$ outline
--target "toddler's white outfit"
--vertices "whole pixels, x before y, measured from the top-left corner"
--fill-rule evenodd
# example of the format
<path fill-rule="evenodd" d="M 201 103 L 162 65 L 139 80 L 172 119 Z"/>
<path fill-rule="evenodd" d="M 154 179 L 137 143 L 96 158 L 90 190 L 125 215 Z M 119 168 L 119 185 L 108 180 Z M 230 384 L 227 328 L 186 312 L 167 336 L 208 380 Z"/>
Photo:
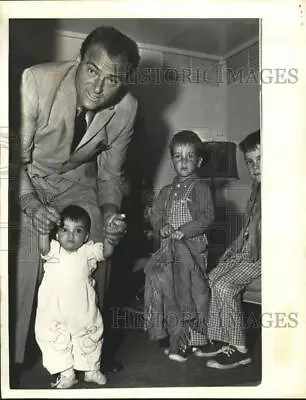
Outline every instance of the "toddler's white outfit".
<path fill-rule="evenodd" d="M 82 371 L 99 371 L 102 344 L 103 324 L 102 317 L 97 305 L 93 279 L 91 275 L 96 267 L 96 263 L 103 260 L 103 244 L 90 242 L 84 244 L 75 252 L 67 252 L 55 239 L 50 242 L 50 250 L 48 254 L 41 257 L 45 260 L 44 267 L 44 275 L 38 293 L 38 301 L 35 325 L 35 333 L 37 342 L 42 352 L 44 366 L 51 375 L 72 368 Z"/>

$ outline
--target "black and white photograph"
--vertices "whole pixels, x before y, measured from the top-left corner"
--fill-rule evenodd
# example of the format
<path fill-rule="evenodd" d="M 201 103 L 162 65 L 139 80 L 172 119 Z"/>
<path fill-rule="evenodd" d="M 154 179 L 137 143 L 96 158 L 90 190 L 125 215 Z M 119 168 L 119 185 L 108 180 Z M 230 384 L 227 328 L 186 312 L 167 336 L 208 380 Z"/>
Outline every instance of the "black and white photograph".
<path fill-rule="evenodd" d="M 14 168 L 10 176 L 10 211 L 12 271 L 10 275 L 10 327 L 11 385 L 15 388 L 83 388 L 107 385 L 111 387 L 258 384 L 261 378 L 260 320 L 260 158 L 259 37 L 260 21 L 256 19 L 34 19 L 11 19 L 10 24 L 10 147 L 15 148 L 9 165 Z M 83 267 L 77 262 L 83 252 Z"/>
<path fill-rule="evenodd" d="M 297 66 L 285 63 L 281 72 L 262 68 L 263 46 L 261 17 L 237 17 L 137 17 L 99 18 L 99 12 L 90 18 L 61 17 L 8 18 L 8 141 L 9 145 L 7 239 L 7 316 L 7 345 L 6 349 L 8 388 L 20 394 L 49 389 L 51 397 L 62 396 L 63 390 L 94 389 L 97 396 L 105 397 L 105 389 L 157 389 L 204 388 L 261 387 L 263 376 L 262 336 L 266 328 L 295 328 L 303 322 L 296 308 L 263 310 L 262 257 L 262 201 L 261 180 L 267 132 L 262 136 L 264 87 L 283 83 L 293 88 L 300 78 Z M 276 339 L 271 355 L 280 342 Z"/>

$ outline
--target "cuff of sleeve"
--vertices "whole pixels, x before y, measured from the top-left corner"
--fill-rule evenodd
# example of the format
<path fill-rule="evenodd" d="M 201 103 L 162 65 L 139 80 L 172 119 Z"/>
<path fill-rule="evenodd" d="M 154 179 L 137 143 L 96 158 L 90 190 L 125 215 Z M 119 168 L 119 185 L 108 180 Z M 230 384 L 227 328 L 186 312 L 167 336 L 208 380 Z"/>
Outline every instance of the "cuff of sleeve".
<path fill-rule="evenodd" d="M 119 212 L 119 209 L 117 205 L 115 204 L 110 203 L 106 203 L 101 206 L 102 216 L 103 214 L 103 220 L 105 221 L 113 214 L 115 214 Z"/>
<path fill-rule="evenodd" d="M 34 212 L 33 211 L 41 207 L 42 205 L 41 203 L 33 192 L 31 192 L 21 196 L 19 199 L 19 203 L 22 210 L 24 212 L 29 215 L 30 215 Z"/>
<path fill-rule="evenodd" d="M 119 183 L 117 187 L 109 187 L 98 183 L 98 199 L 100 206 L 103 209 L 108 207 L 109 206 L 117 207 L 117 209 L 119 209 L 122 201 L 122 196 L 121 187 Z"/>

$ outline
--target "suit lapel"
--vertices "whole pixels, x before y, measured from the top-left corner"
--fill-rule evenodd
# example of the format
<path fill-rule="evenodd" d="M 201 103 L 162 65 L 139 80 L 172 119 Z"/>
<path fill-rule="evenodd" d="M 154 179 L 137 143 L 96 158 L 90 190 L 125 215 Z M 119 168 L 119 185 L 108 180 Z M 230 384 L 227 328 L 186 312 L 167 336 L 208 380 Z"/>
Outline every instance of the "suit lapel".
<path fill-rule="evenodd" d="M 116 112 L 116 108 L 126 93 L 126 91 L 124 88 L 119 94 L 116 104 L 100 111 L 96 113 L 94 118 L 88 129 L 79 144 L 75 150 L 75 153 L 90 141 L 95 136 L 101 131 L 103 136 L 102 139 L 105 145 L 108 145 L 108 138 L 106 134 L 106 130 L 104 129 L 107 124 Z"/>
<path fill-rule="evenodd" d="M 76 67 L 74 66 L 68 73 L 61 85 L 59 89 L 58 95 L 58 99 L 61 109 L 66 125 L 68 134 L 71 138 L 71 143 L 73 138 L 74 126 L 74 121 L 76 110 L 76 100 L 75 77 Z"/>
<path fill-rule="evenodd" d="M 107 145 L 108 139 L 106 133 L 105 126 L 115 113 L 115 109 L 108 109 L 99 112 L 95 116 L 87 131 L 79 144 L 75 150 L 70 156 L 67 161 L 63 164 L 61 169 L 61 173 L 66 172 L 74 168 L 83 162 L 98 151 L 97 149 L 101 146 L 101 144 Z"/>

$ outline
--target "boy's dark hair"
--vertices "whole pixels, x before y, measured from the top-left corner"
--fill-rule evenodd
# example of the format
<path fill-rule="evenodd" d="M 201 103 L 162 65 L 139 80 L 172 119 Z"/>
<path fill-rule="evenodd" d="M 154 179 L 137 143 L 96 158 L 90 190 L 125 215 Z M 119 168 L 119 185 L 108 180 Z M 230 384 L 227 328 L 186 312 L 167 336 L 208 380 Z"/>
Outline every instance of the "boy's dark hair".
<path fill-rule="evenodd" d="M 245 139 L 241 141 L 239 145 L 239 149 L 244 153 L 254 150 L 259 144 L 260 146 L 260 129 L 249 134 Z"/>
<path fill-rule="evenodd" d="M 174 147 L 174 146 L 179 145 L 184 145 L 189 144 L 194 145 L 196 152 L 197 156 L 202 156 L 203 148 L 203 144 L 201 140 L 195 132 L 187 130 L 182 130 L 175 134 L 172 139 L 170 143 L 169 148 L 171 156 L 173 155 Z"/>
<path fill-rule="evenodd" d="M 90 232 L 91 226 L 91 220 L 89 215 L 87 211 L 83 208 L 77 205 L 69 205 L 62 210 L 61 215 L 60 226 L 63 226 L 64 224 L 65 219 L 69 219 L 76 222 L 77 221 L 82 221 L 87 232 Z"/>
<path fill-rule="evenodd" d="M 81 46 L 80 52 L 82 60 L 89 47 L 95 44 L 100 44 L 105 49 L 107 53 L 110 57 L 114 57 L 122 55 L 126 57 L 128 62 L 133 69 L 137 68 L 140 59 L 138 47 L 135 41 L 115 28 L 107 26 L 102 26 L 93 30 L 84 40 Z"/>

